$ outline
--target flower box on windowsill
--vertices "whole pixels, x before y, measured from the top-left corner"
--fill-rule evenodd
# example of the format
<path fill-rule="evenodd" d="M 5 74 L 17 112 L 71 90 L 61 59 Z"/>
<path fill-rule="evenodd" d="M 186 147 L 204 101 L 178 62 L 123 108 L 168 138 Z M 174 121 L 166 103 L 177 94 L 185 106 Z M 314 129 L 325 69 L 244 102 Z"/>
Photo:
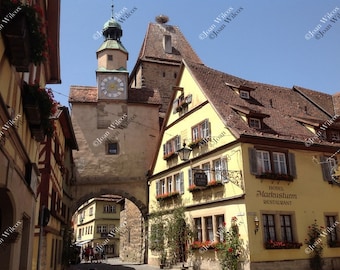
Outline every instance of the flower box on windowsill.
<path fill-rule="evenodd" d="M 214 187 L 221 186 L 224 184 L 220 181 L 214 180 L 212 180 L 208 182 L 207 186 L 210 187 Z"/>
<path fill-rule="evenodd" d="M 173 191 L 175 192 L 160 194 L 156 196 L 157 201 L 164 200 L 172 198 L 176 198 L 180 196 L 178 195 L 180 195 L 178 191 Z"/>
<path fill-rule="evenodd" d="M 206 187 L 197 187 L 197 186 L 193 184 L 194 185 L 190 185 L 188 189 L 189 192 L 194 192 L 206 189 Z"/>
<path fill-rule="evenodd" d="M 300 248 L 302 245 L 302 243 L 289 242 L 275 241 L 270 241 L 263 244 L 265 245 L 265 249 L 300 249 Z"/>
<path fill-rule="evenodd" d="M 172 153 L 167 154 L 163 156 L 163 159 L 166 160 L 173 159 L 171 158 L 177 157 L 177 153 L 176 152 L 172 152 Z"/>
<path fill-rule="evenodd" d="M 215 250 L 216 249 L 216 245 L 220 242 L 210 241 L 205 241 L 203 242 L 199 241 L 195 241 L 190 245 L 191 249 L 195 250 L 196 249 L 202 249 L 206 250 L 211 249 Z"/>
<path fill-rule="evenodd" d="M 267 172 L 256 176 L 256 178 L 265 179 L 279 180 L 288 181 L 293 181 L 294 177 L 290 175 L 286 174 L 282 174 Z"/>
<path fill-rule="evenodd" d="M 333 242 L 328 242 L 328 246 L 331 248 L 335 248 L 340 247 L 340 241 L 331 241 Z"/>

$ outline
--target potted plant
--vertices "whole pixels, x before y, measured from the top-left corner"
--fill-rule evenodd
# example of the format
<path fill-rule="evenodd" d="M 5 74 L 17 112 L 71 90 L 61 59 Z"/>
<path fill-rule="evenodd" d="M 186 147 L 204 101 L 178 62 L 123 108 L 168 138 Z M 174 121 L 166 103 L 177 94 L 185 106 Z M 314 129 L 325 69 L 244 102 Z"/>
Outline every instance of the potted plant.
<path fill-rule="evenodd" d="M 6 19 L 3 22 L 3 31 L 7 50 L 6 50 L 11 64 L 15 66 L 18 72 L 27 72 L 28 70 L 29 62 L 37 65 L 46 60 L 48 44 L 42 19 L 43 15 L 42 9 L 37 5 L 32 6 L 28 4 L 23 4 L 17 0 L 3 0 L 1 3 L 1 16 Z"/>

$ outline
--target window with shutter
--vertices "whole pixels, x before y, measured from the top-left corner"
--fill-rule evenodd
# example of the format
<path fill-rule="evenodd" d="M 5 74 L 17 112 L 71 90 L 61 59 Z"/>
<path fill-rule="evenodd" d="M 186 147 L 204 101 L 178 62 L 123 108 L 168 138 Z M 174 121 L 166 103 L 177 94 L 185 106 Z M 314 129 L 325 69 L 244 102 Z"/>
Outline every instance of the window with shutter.
<path fill-rule="evenodd" d="M 293 153 L 281 152 L 264 149 L 249 148 L 249 157 L 250 173 L 254 175 L 258 178 L 266 179 L 281 180 L 291 181 L 297 177 L 295 161 L 295 156 Z"/>

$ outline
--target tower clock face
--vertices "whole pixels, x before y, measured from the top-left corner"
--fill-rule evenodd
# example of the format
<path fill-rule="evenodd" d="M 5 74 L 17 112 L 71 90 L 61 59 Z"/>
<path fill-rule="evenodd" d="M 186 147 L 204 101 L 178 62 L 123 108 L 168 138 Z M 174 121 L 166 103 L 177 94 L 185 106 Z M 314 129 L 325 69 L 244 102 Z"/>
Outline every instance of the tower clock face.
<path fill-rule="evenodd" d="M 108 97 L 111 98 L 116 98 L 123 94 L 125 90 L 125 84 L 124 80 L 118 77 L 114 76 L 109 76 L 105 78 L 104 78 L 100 84 L 100 88 L 103 94 Z"/>

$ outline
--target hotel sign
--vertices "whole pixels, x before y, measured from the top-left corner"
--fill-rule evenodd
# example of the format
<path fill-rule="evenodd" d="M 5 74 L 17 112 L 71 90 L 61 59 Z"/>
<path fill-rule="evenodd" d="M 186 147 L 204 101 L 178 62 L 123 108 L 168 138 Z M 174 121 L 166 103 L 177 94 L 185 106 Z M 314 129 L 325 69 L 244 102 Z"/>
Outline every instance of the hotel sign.
<path fill-rule="evenodd" d="M 195 172 L 194 175 L 194 184 L 198 187 L 206 187 L 208 183 L 207 175 L 203 172 Z"/>

